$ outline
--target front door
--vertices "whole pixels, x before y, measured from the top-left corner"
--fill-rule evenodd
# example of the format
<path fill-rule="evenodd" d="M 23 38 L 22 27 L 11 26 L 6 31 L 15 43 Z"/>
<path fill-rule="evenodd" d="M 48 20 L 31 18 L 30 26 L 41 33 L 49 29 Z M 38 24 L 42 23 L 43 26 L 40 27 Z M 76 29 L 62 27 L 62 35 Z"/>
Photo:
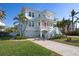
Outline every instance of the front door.
<path fill-rule="evenodd" d="M 42 38 L 46 38 L 47 31 L 45 30 L 43 30 L 42 33 Z"/>

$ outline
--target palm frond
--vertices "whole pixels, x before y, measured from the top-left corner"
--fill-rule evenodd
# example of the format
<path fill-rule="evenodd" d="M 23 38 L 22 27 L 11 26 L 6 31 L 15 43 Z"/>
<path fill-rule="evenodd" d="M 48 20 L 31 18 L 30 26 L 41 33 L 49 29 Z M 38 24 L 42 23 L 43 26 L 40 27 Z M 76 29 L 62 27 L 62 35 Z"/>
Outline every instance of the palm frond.
<path fill-rule="evenodd" d="M 19 20 L 19 18 L 18 17 L 14 17 L 13 20 Z"/>
<path fill-rule="evenodd" d="M 79 18 L 75 16 L 77 18 L 74 22 L 74 23 L 78 22 Z"/>
<path fill-rule="evenodd" d="M 76 12 L 75 15 L 79 14 L 79 12 Z"/>
<path fill-rule="evenodd" d="M 26 21 L 30 20 L 26 17 L 24 17 L 22 18 Z"/>
<path fill-rule="evenodd" d="M 3 20 L 7 17 L 4 16 L 6 16 L 5 11 L 4 11 L 0 9 L 0 19 Z"/>
<path fill-rule="evenodd" d="M 26 7 L 24 5 L 21 11 L 21 12 L 25 13 L 26 9 Z"/>
<path fill-rule="evenodd" d="M 15 25 L 19 23 L 20 22 L 16 21 L 12 24 Z"/>

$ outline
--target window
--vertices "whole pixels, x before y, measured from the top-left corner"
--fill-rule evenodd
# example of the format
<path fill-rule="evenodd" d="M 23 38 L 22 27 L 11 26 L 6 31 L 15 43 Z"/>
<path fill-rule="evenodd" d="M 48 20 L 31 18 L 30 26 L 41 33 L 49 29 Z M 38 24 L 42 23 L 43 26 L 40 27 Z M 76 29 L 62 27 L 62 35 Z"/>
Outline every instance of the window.
<path fill-rule="evenodd" d="M 31 17 L 31 12 L 29 12 L 29 16 Z"/>
<path fill-rule="evenodd" d="M 31 22 L 29 22 L 29 27 L 31 27 Z"/>
<path fill-rule="evenodd" d="M 52 27 L 52 24 L 51 25 Z"/>
<path fill-rule="evenodd" d="M 40 13 L 39 16 L 40 18 Z"/>
<path fill-rule="evenodd" d="M 32 13 L 32 17 L 34 17 L 34 13 Z"/>
<path fill-rule="evenodd" d="M 46 27 L 46 22 L 44 22 L 44 26 Z"/>
<path fill-rule="evenodd" d="M 34 27 L 34 21 L 32 21 L 32 27 Z"/>
<path fill-rule="evenodd" d="M 40 22 L 38 22 L 39 27 L 40 26 Z"/>

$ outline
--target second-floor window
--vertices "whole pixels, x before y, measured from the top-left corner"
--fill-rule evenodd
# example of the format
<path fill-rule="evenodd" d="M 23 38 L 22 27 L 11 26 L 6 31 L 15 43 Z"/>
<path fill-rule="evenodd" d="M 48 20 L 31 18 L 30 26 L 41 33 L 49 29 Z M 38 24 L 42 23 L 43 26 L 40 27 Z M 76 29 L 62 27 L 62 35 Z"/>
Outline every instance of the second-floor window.
<path fill-rule="evenodd" d="M 34 13 L 33 12 L 29 12 L 29 17 L 33 17 L 34 19 Z"/>
<path fill-rule="evenodd" d="M 40 13 L 39 16 L 40 18 Z"/>
<path fill-rule="evenodd" d="M 40 22 L 38 22 L 39 27 L 40 26 Z"/>
<path fill-rule="evenodd" d="M 31 27 L 31 22 L 29 22 L 29 27 Z"/>
<path fill-rule="evenodd" d="M 29 23 L 29 27 L 34 27 L 34 21 L 30 21 Z"/>
<path fill-rule="evenodd" d="M 34 17 L 34 13 L 32 13 L 32 17 Z"/>
<path fill-rule="evenodd" d="M 34 27 L 34 21 L 32 21 L 32 27 Z"/>
<path fill-rule="evenodd" d="M 44 22 L 44 26 L 46 27 L 46 22 Z"/>
<path fill-rule="evenodd" d="M 31 17 L 31 12 L 29 12 L 29 16 Z"/>

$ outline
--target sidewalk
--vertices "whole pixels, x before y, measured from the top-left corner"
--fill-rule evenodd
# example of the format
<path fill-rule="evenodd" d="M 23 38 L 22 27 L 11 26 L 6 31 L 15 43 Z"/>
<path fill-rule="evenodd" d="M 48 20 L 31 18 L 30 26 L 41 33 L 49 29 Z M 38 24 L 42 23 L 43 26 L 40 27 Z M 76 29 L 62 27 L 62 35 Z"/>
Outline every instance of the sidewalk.
<path fill-rule="evenodd" d="M 32 39 L 34 40 L 29 40 L 31 41 L 38 44 L 51 50 L 56 52 L 57 53 L 58 53 L 64 56 L 79 56 L 79 47 L 74 46 L 61 43 L 55 42 L 56 41 L 44 40 L 36 40 Z"/>

